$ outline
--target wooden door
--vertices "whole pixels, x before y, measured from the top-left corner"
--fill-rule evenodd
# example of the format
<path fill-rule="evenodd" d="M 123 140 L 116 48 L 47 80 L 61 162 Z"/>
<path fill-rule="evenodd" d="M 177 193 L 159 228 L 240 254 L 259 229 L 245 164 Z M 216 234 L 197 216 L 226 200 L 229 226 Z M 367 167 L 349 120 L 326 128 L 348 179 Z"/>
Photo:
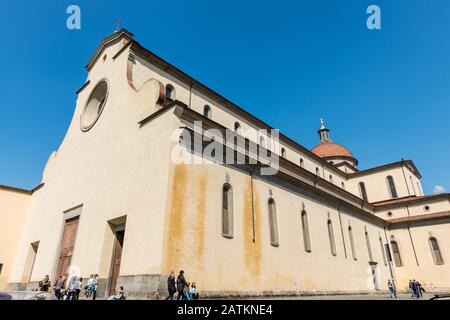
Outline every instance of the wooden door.
<path fill-rule="evenodd" d="M 61 242 L 59 258 L 58 267 L 56 275 L 56 279 L 63 274 L 67 279 L 69 265 L 70 266 L 74 248 L 78 226 L 79 216 L 73 218 L 66 220 L 65 223 L 62 237 Z"/>
<path fill-rule="evenodd" d="M 115 234 L 115 242 L 112 261 L 112 266 L 110 280 L 110 286 L 109 295 L 114 295 L 117 293 L 116 290 L 117 280 L 119 276 L 120 270 L 121 258 L 123 246 L 124 239 L 124 235 L 125 231 L 121 231 L 117 231 Z"/>

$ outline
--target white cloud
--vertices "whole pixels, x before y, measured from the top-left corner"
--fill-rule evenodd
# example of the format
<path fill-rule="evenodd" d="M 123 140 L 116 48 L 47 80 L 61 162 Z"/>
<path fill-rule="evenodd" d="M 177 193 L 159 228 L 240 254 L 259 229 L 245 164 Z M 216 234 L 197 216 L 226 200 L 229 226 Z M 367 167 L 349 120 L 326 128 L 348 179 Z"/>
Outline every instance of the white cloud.
<path fill-rule="evenodd" d="M 436 185 L 435 187 L 434 185 L 433 192 L 435 194 L 439 194 L 444 193 L 446 192 L 446 188 L 445 190 L 444 186 L 440 185 Z"/>

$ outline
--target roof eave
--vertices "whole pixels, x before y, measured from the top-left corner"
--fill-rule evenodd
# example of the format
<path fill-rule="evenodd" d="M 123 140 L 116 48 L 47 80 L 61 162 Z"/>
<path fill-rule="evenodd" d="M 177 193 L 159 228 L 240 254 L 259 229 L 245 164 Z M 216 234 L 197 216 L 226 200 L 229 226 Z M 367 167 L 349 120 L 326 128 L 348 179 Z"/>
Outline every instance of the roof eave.
<path fill-rule="evenodd" d="M 85 67 L 87 71 L 90 71 L 95 62 L 98 58 L 101 52 L 102 52 L 106 45 L 122 37 L 127 38 L 125 39 L 131 40 L 134 36 L 134 34 L 123 28 L 121 30 L 113 33 L 105 38 L 104 38 L 91 57 Z"/>

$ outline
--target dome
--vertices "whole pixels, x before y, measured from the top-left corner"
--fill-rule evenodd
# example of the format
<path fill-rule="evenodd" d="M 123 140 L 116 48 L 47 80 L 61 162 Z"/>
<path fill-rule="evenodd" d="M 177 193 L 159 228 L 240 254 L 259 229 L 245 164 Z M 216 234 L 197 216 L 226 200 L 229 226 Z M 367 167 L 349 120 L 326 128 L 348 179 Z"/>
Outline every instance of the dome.
<path fill-rule="evenodd" d="M 322 142 L 313 148 L 311 151 L 318 156 L 322 158 L 337 157 L 341 157 L 354 158 L 351 152 L 345 147 L 339 144 L 331 142 Z"/>
<path fill-rule="evenodd" d="M 318 131 L 320 138 L 320 143 L 310 151 L 319 157 L 330 162 L 332 164 L 338 165 L 344 162 L 349 164 L 354 167 L 358 166 L 358 161 L 348 149 L 342 145 L 332 142 L 331 137 L 330 139 L 329 129 L 325 127 L 323 119 L 319 120 L 321 125 Z"/>

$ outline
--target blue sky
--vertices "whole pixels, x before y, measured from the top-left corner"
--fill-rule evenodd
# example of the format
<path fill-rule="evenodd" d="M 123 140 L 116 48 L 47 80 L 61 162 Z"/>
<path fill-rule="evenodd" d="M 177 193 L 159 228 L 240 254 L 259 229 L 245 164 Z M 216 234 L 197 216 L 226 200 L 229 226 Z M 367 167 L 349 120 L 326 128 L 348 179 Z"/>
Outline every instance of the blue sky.
<path fill-rule="evenodd" d="M 141 1 L 77 1 L 48 0 L 40 1 L 16 1 L 0 8 L 2 49 L 0 53 L 2 75 L 0 79 L 0 134 L 1 140 L 0 183 L 25 188 L 32 188 L 40 182 L 42 171 L 49 155 L 61 142 L 71 119 L 76 99 L 75 92 L 86 79 L 85 64 L 103 38 L 113 32 L 118 17 L 122 18 L 122 26 L 135 33 L 135 38 L 144 46 L 310 149 L 318 142 L 317 132 L 320 117 L 324 117 L 334 141 L 346 145 L 358 159 L 362 169 L 404 159 L 413 159 L 422 173 L 425 192 L 430 194 L 437 184 L 450 190 L 450 131 L 448 123 L 450 119 L 450 2 L 445 0 L 423 1 L 378 0 L 250 1 L 163 0 Z M 382 30 L 366 29 L 366 8 L 371 4 L 379 4 L 382 14 Z M 81 30 L 67 30 L 66 25 L 66 9 L 71 3 L 81 7 Z"/>

